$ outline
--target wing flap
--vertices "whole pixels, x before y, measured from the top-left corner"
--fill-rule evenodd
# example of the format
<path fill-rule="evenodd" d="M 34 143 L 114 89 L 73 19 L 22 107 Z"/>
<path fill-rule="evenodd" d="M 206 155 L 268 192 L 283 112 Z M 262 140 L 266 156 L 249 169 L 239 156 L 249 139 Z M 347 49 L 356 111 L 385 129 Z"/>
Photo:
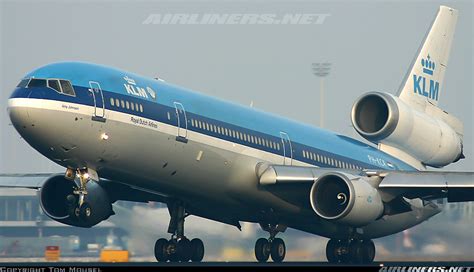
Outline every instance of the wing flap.
<path fill-rule="evenodd" d="M 470 172 L 389 172 L 383 179 L 379 186 L 380 189 L 391 194 L 401 195 L 408 198 L 421 198 L 426 199 L 443 198 L 447 198 L 449 202 L 453 202 L 474 201 L 474 173 Z"/>

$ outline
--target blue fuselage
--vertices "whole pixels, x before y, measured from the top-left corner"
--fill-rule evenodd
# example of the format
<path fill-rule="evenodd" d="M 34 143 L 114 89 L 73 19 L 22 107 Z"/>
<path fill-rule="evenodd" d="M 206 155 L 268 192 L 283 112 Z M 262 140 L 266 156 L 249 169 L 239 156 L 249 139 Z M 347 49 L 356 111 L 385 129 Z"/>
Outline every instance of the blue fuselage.
<path fill-rule="evenodd" d="M 163 123 L 182 129 L 179 133 L 185 140 L 187 131 L 192 131 L 285 157 L 282 163 L 291 164 L 297 162 L 321 167 L 336 168 L 363 169 L 416 170 L 413 167 L 373 147 L 348 137 L 267 113 L 253 108 L 239 105 L 208 96 L 158 80 L 145 77 L 121 70 L 100 65 L 78 62 L 65 62 L 47 65 L 33 71 L 24 78 L 49 79 L 67 79 L 72 83 L 76 96 L 66 95 L 48 87 L 31 89 L 18 87 L 10 98 L 21 98 L 54 100 L 96 107 L 96 113 L 99 117 L 108 111 L 117 111 L 135 116 L 132 122 L 153 127 Z M 97 92 L 92 96 L 90 89 L 100 89 L 101 93 Z M 170 112 L 178 116 L 170 117 Z"/>

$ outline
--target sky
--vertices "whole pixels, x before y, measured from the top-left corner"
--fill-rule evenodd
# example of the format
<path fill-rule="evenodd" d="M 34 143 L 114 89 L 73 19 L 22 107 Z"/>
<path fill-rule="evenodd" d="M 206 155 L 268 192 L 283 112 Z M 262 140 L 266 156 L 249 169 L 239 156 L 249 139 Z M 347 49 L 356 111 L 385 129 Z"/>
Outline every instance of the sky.
<path fill-rule="evenodd" d="M 39 66 L 56 61 L 77 60 L 105 64 L 152 77 L 158 76 L 169 82 L 248 106 L 253 101 L 254 107 L 314 125 L 319 125 L 319 80 L 311 72 L 312 62 L 332 62 L 332 69 L 325 82 L 325 128 L 362 140 L 352 128 L 350 118 L 351 105 L 361 95 L 369 91 L 384 91 L 396 93 L 410 63 L 440 5 L 439 1 L 256 1 L 81 1 L 0 1 L 1 22 L 0 33 L 0 107 L 6 109 L 7 99 L 18 82 L 26 73 Z M 459 18 L 445 80 L 440 96 L 440 107 L 464 120 L 465 130 L 464 142 L 466 159 L 447 168 L 453 170 L 473 171 L 473 84 L 473 4 L 469 1 L 449 1 L 451 6 L 460 10 Z M 321 24 L 240 24 L 236 25 L 144 24 L 149 16 L 155 14 L 275 14 L 281 16 L 285 14 L 329 14 Z M 61 170 L 27 145 L 19 136 L 3 110 L 0 119 L 0 172 L 45 172 Z M 29 164 L 20 163 L 27 159 Z"/>
<path fill-rule="evenodd" d="M 64 171 L 60 167 L 49 161 L 29 146 L 12 127 L 6 113 L 7 100 L 16 85 L 25 74 L 39 66 L 58 61 L 75 60 L 104 64 L 151 77 L 159 76 L 168 82 L 248 106 L 252 102 L 254 107 L 316 126 L 320 121 L 319 79 L 312 74 L 311 67 L 312 62 L 332 62 L 330 74 L 325 78 L 325 128 L 362 140 L 352 128 L 350 118 L 351 106 L 359 96 L 370 91 L 384 91 L 395 94 L 432 20 L 443 1 L 271 1 L 255 0 L 233 1 L 74 1 L 0 1 L 0 109 L 0 173 Z M 439 104 L 441 108 L 463 120 L 465 132 L 464 141 L 466 159 L 444 169 L 462 171 L 474 171 L 473 98 L 473 68 L 474 6 L 471 1 L 449 1 L 450 6 L 459 10 L 459 18 Z M 324 14 L 323 22 L 307 24 L 146 24 L 147 18 L 157 14 L 274 14 L 281 17 L 287 14 Z"/>

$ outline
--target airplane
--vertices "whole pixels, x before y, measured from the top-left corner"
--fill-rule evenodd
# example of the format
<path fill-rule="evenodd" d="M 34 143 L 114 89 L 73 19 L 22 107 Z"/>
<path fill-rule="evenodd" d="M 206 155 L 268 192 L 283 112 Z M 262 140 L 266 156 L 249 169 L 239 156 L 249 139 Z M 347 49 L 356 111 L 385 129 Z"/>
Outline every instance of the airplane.
<path fill-rule="evenodd" d="M 461 121 L 438 107 L 458 13 L 454 8 L 441 6 L 396 95 L 382 92 L 367 92 L 354 102 L 351 114 L 352 124 L 358 133 L 373 144 L 366 144 L 350 137 L 281 117 L 254 108 L 236 104 L 173 85 L 163 80 L 144 77 L 127 71 L 96 64 L 81 62 L 59 62 L 38 68 L 24 76 L 8 100 L 8 113 L 14 127 L 25 141 L 47 158 L 65 168 L 65 173 L 46 175 L 5 175 L 0 178 L 0 186 L 39 189 L 41 206 L 46 215 L 64 224 L 87 228 L 94 226 L 114 214 L 112 203 L 118 200 L 166 203 L 171 218 L 168 227 L 171 239 L 160 238 L 155 242 L 154 253 L 158 262 L 201 262 L 204 257 L 204 244 L 198 237 L 191 240 L 184 233 L 185 218 L 190 215 L 206 218 L 240 228 L 240 222 L 258 223 L 270 238 L 259 238 L 255 244 L 255 256 L 258 262 L 282 262 L 286 254 L 285 242 L 276 235 L 290 228 L 329 238 L 326 249 L 326 257 L 330 263 L 372 263 L 376 254 L 373 239 L 401 232 L 425 221 L 441 211 L 441 202 L 474 201 L 474 181 L 472 172 L 432 171 L 427 167 L 440 168 L 463 159 L 463 125 Z"/>

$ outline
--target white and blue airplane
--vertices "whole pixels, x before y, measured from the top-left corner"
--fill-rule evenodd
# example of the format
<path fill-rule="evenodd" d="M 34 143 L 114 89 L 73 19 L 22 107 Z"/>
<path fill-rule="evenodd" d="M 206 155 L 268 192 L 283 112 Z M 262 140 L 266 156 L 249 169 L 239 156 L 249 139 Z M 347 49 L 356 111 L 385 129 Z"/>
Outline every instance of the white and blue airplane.
<path fill-rule="evenodd" d="M 184 235 L 185 216 L 194 215 L 239 227 L 241 221 L 258 223 L 270 236 L 256 240 L 255 255 L 258 262 L 265 262 L 271 257 L 275 263 L 283 261 L 286 253 L 285 243 L 277 234 L 291 228 L 330 238 L 326 249 L 327 261 L 337 263 L 366 263 L 374 261 L 375 249 L 372 239 L 394 234 L 414 226 L 441 212 L 443 200 L 451 202 L 474 201 L 474 173 L 430 171 L 426 167 L 440 168 L 463 158 L 463 126 L 461 121 L 436 106 L 443 91 L 442 86 L 458 14 L 457 10 L 442 5 L 397 94 L 374 92 L 363 94 L 352 107 L 352 122 L 357 133 L 376 145 L 369 145 L 343 135 L 283 118 L 249 107 L 238 105 L 211 97 L 155 79 L 148 78 L 126 71 L 95 64 L 79 62 L 65 62 L 46 65 L 27 74 L 16 87 L 8 101 L 8 112 L 12 123 L 20 135 L 35 149 L 49 159 L 67 169 L 63 175 L 0 176 L 0 186 L 40 189 L 40 203 L 45 213 L 54 220 L 77 227 L 92 227 L 114 214 L 112 203 L 118 200 L 142 202 L 157 201 L 167 204 L 171 218 L 168 229 L 172 238 L 156 240 L 154 253 L 158 261 L 202 261 L 204 254 L 204 243 L 198 238 L 190 240 Z"/>

